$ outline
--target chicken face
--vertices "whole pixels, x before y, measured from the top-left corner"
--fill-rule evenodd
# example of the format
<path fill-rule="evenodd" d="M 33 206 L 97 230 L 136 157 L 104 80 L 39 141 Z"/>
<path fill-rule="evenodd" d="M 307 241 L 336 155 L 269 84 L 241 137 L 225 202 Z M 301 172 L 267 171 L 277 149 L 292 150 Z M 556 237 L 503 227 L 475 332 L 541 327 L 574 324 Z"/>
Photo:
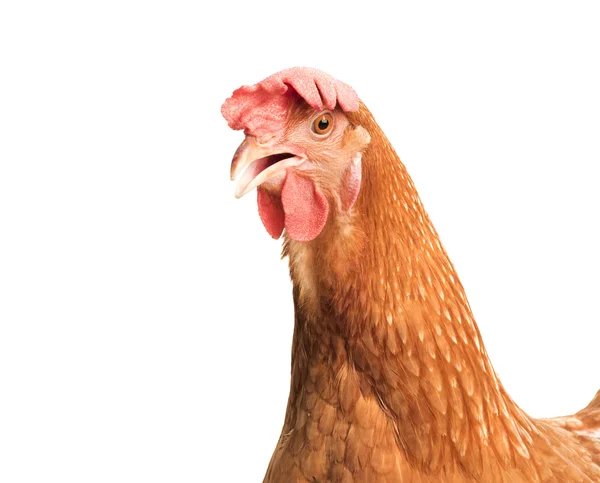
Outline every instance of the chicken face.
<path fill-rule="evenodd" d="M 245 130 L 246 136 L 234 156 L 231 168 L 231 179 L 237 179 L 236 196 L 240 197 L 257 187 L 259 215 L 266 229 L 273 238 L 279 238 L 285 228 L 289 236 L 296 241 L 311 241 L 319 235 L 329 219 L 350 211 L 359 194 L 361 175 L 361 154 L 370 141 L 369 134 L 360 126 L 352 126 L 343 109 L 350 110 L 353 91 L 346 86 L 336 87 L 336 81 L 322 73 L 309 69 L 291 69 L 271 77 L 256 86 L 238 89 L 224 105 L 222 111 L 232 128 Z M 278 76 L 278 89 L 272 89 L 273 78 Z M 342 102 L 338 90 L 347 95 Z M 290 85 L 295 88 L 288 91 Z"/>

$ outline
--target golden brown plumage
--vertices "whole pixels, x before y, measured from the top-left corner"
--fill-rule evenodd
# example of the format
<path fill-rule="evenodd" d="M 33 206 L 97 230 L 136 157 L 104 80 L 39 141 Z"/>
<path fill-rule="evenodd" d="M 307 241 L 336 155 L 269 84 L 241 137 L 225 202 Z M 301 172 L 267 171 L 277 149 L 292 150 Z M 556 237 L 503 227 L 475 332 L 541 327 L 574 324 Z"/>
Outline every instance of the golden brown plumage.
<path fill-rule="evenodd" d="M 312 241 L 297 241 L 285 234 L 283 255 L 289 257 L 295 312 L 290 395 L 283 430 L 263 481 L 269 482 L 600 482 L 600 392 L 588 407 L 570 418 L 532 419 L 509 398 L 492 367 L 461 284 L 405 168 L 366 107 L 361 103 L 357 111 L 344 113 L 349 122 L 339 146 L 362 151 L 362 180 L 358 200 L 347 212 L 334 202 L 340 176 L 316 183 L 330 201 L 332 209 L 322 230 Z M 316 113 L 300 98 L 295 99 L 287 123 L 299 123 Z M 363 136 L 357 139 L 358 125 L 370 135 L 370 142 Z"/>

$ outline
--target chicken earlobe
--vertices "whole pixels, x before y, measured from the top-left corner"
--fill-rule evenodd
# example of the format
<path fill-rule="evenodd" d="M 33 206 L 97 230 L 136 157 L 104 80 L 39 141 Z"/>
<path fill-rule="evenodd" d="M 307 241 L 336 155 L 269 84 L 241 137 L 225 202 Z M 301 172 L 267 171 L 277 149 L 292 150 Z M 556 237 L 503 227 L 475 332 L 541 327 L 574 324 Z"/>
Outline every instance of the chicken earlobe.
<path fill-rule="evenodd" d="M 362 176 L 362 162 L 361 164 L 362 153 L 358 152 L 352 159 L 344 174 L 342 182 L 341 197 L 342 209 L 346 212 L 350 210 L 356 201 L 359 195 Z"/>

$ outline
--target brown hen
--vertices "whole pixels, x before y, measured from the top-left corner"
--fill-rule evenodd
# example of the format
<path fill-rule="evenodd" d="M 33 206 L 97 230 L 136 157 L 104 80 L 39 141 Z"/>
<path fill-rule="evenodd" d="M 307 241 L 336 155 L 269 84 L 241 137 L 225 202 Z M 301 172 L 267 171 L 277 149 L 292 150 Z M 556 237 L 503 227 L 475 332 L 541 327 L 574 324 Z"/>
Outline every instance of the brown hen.
<path fill-rule="evenodd" d="M 232 177 L 239 177 L 237 196 L 241 196 L 257 186 L 259 213 L 266 228 L 275 239 L 284 234 L 283 255 L 289 258 L 295 311 L 290 394 L 283 429 L 265 476 L 264 482 L 600 482 L 600 391 L 588 407 L 571 417 L 539 420 L 530 417 L 511 400 L 494 372 L 461 284 L 405 168 L 375 120 L 350 87 L 315 69 L 297 68 L 283 71 L 252 87 L 241 87 L 225 102 L 222 111 L 232 128 L 245 130 L 246 138 L 233 158 Z"/>

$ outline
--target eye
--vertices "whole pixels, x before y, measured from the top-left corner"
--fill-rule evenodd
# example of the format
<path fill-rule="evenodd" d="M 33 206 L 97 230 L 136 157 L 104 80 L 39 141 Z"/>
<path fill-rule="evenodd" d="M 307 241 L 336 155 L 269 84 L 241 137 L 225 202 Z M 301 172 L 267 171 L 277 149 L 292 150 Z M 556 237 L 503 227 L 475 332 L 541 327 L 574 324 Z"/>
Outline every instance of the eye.
<path fill-rule="evenodd" d="M 313 121 L 312 126 L 312 131 L 319 135 L 323 135 L 327 134 L 332 130 L 333 126 L 333 117 L 331 113 L 326 112 L 320 115 Z"/>

